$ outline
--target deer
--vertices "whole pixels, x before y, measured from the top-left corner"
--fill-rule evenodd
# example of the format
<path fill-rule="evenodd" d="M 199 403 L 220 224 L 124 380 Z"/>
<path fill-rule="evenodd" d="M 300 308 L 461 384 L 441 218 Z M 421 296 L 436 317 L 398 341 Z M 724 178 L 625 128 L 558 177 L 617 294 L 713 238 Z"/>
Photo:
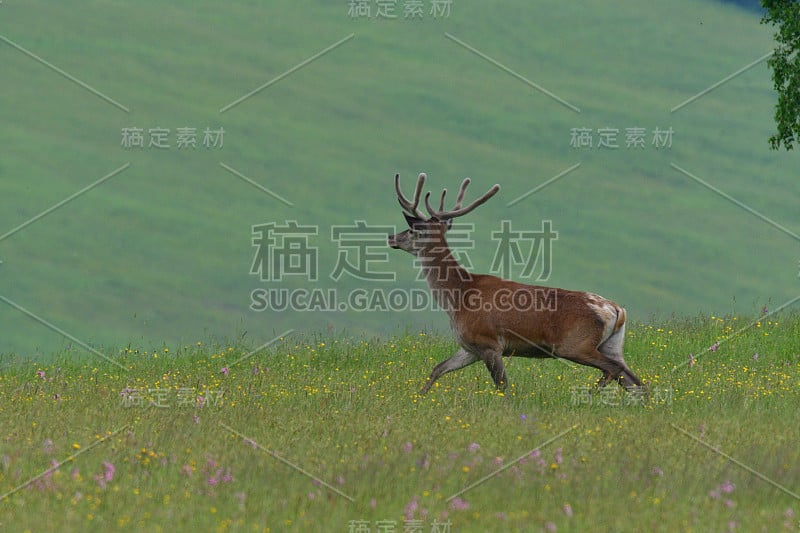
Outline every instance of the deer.
<path fill-rule="evenodd" d="M 463 179 L 453 209 L 444 208 L 447 189 L 443 189 L 438 209 L 432 207 L 430 201 L 431 192 L 426 192 L 424 200 L 428 215 L 421 212 L 419 206 L 427 174 L 420 173 L 411 201 L 401 191 L 399 174 L 395 174 L 395 188 L 408 228 L 388 237 L 388 247 L 405 251 L 415 256 L 435 300 L 449 315 L 451 329 L 459 347 L 455 353 L 434 367 L 419 394 L 425 395 L 442 375 L 483 360 L 498 391 L 505 391 L 508 383 L 503 357 L 559 358 L 598 369 L 602 372 L 596 387 L 601 388 L 614 381 L 629 391 L 644 390 L 644 385 L 626 364 L 623 355 L 627 311 L 616 303 L 597 294 L 521 283 L 486 274 L 476 274 L 465 269 L 454 256 L 446 241 L 446 234 L 454 219 L 468 214 L 491 199 L 501 188 L 496 184 L 467 206 L 461 207 L 470 179 Z"/>

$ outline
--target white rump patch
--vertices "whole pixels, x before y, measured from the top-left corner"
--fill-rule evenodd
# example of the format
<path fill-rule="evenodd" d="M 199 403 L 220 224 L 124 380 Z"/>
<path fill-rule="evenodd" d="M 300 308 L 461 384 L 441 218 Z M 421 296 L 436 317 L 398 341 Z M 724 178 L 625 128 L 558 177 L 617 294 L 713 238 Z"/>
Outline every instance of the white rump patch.
<path fill-rule="evenodd" d="M 613 303 L 599 295 L 591 293 L 585 293 L 585 295 L 588 307 L 600 318 L 604 325 L 604 329 L 601 344 L 610 338 L 613 334 L 618 316 L 617 312 L 617 308 Z"/>

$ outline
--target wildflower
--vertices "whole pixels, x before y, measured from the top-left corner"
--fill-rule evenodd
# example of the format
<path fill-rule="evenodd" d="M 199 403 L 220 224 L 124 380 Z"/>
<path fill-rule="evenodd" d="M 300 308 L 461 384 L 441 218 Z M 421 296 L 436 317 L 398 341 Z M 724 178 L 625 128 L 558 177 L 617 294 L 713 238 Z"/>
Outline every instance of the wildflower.
<path fill-rule="evenodd" d="M 104 473 L 104 478 L 106 482 L 112 481 L 115 473 L 115 466 L 111 463 L 107 461 L 103 461 Z"/>
<path fill-rule="evenodd" d="M 418 508 L 417 496 L 413 496 L 411 500 L 406 505 L 404 509 L 404 515 L 406 520 L 413 520 L 416 512 Z"/>
<path fill-rule="evenodd" d="M 480 445 L 478 443 L 472 442 L 474 443 L 470 443 L 467 448 L 469 452 L 475 452 L 479 450 L 480 449 Z"/>
<path fill-rule="evenodd" d="M 411 452 L 413 448 L 413 444 L 411 442 L 407 442 L 405 443 L 404 443 L 402 448 L 405 453 L 407 453 Z"/>
<path fill-rule="evenodd" d="M 115 469 L 114 465 L 107 461 L 103 461 L 103 472 L 96 474 L 94 478 L 100 488 L 103 489 L 107 486 L 107 483 L 113 480 Z"/>
<path fill-rule="evenodd" d="M 223 367 L 219 372 L 225 376 L 227 376 L 229 372 L 229 371 L 228 367 Z"/>
<path fill-rule="evenodd" d="M 217 469 L 216 473 L 212 476 L 207 481 L 209 485 L 214 486 L 220 483 L 227 483 L 233 481 L 233 477 L 230 470 L 230 467 L 225 469 L 221 468 Z"/>
<path fill-rule="evenodd" d="M 469 506 L 468 502 L 458 497 L 456 497 L 450 501 L 450 508 L 454 510 L 468 510 Z"/>
<path fill-rule="evenodd" d="M 569 517 L 573 516 L 573 511 L 570 504 L 569 503 L 565 503 L 563 507 L 563 510 L 566 516 Z"/>
<path fill-rule="evenodd" d="M 718 341 L 708 348 L 712 352 L 716 352 L 720 345 L 720 342 Z"/>

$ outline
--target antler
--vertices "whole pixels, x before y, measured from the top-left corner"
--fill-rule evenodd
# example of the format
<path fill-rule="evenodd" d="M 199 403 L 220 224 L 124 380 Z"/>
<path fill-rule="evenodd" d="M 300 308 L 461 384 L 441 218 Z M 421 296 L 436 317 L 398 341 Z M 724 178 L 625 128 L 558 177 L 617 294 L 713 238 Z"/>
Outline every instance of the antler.
<path fill-rule="evenodd" d="M 483 195 L 474 201 L 466 207 L 461 207 L 467 186 L 470 184 L 470 179 L 466 178 L 462 183 L 453 209 L 448 211 L 444 210 L 444 203 L 447 190 L 443 190 L 438 211 L 434 210 L 431 206 L 429 201 L 430 197 L 430 192 L 426 193 L 425 200 L 426 207 L 431 217 L 438 220 L 443 221 L 458 217 L 466 214 L 470 212 L 487 201 L 499 191 L 500 187 L 497 183 Z"/>
<path fill-rule="evenodd" d="M 395 174 L 395 186 L 398 199 L 401 206 L 408 214 L 420 219 L 425 220 L 427 218 L 418 208 L 419 203 L 422 190 L 426 177 L 425 173 L 420 173 L 418 179 L 415 189 L 413 203 L 406 198 L 400 190 L 399 179 L 399 174 Z"/>

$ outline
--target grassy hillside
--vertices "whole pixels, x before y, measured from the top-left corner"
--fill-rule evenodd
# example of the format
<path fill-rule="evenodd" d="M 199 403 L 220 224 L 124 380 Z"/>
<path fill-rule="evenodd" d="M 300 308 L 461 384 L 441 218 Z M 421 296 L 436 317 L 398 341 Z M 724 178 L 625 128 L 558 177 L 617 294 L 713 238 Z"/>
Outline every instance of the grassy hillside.
<path fill-rule="evenodd" d="M 96 345 L 189 342 L 216 336 L 267 340 L 286 329 L 319 330 L 327 327 L 371 334 L 406 327 L 444 328 L 445 316 L 435 312 L 252 312 L 250 290 L 268 285 L 249 274 L 253 255 L 251 225 L 292 221 L 318 227 L 319 281 L 288 277 L 277 286 L 350 290 L 420 287 L 410 257 L 395 251 L 378 264 L 381 270 L 398 273 L 395 284 L 329 277 L 341 248 L 331 241 L 331 227 L 363 220 L 380 227 L 403 224 L 390 181 L 400 171 L 409 188 L 417 172 L 428 172 L 430 189 L 453 188 L 463 176 L 473 177 L 473 195 L 498 182 L 502 193 L 464 221 L 475 223 L 475 249 L 468 252 L 476 271 L 489 269 L 500 219 L 510 219 L 515 229 L 536 229 L 548 218 L 559 233 L 549 284 L 596 291 L 624 304 L 632 317 L 646 319 L 654 314 L 751 313 L 765 304 L 774 307 L 798 294 L 797 241 L 671 167 L 676 164 L 794 232 L 800 232 L 796 222 L 797 154 L 771 153 L 767 146 L 774 100 L 767 65 L 760 64 L 676 112 L 669 110 L 771 50 L 770 30 L 759 25 L 757 15 L 720 3 L 682 0 L 656 6 L 626 1 L 609 11 L 606 3 L 454 2 L 449 17 L 415 19 L 387 20 L 349 17 L 347 2 L 194 3 L 124 2 L 0 4 L 0 34 L 129 109 L 125 111 L 30 57 L 4 40 L 0 44 L 3 86 L 0 98 L 0 236 L 128 162 L 130 167 L 45 217 L 0 242 L 0 295 L 79 338 Z M 1 351 L 36 355 L 68 341 L 11 306 L 0 301 Z M 625 128 L 644 127 L 649 134 L 644 149 L 577 149 L 570 146 L 571 128 L 618 128 L 623 147 Z M 176 149 L 177 128 L 225 128 L 223 148 Z M 121 129 L 169 128 L 170 149 L 121 147 Z M 219 110 L 351 34 L 353 38 L 221 114 Z M 581 109 L 575 112 L 460 45 L 454 37 Z M 675 130 L 672 148 L 655 149 L 649 141 L 655 127 Z M 509 208 L 512 201 L 578 162 L 580 168 Z M 290 207 L 221 167 L 222 162 L 292 203 Z"/>

